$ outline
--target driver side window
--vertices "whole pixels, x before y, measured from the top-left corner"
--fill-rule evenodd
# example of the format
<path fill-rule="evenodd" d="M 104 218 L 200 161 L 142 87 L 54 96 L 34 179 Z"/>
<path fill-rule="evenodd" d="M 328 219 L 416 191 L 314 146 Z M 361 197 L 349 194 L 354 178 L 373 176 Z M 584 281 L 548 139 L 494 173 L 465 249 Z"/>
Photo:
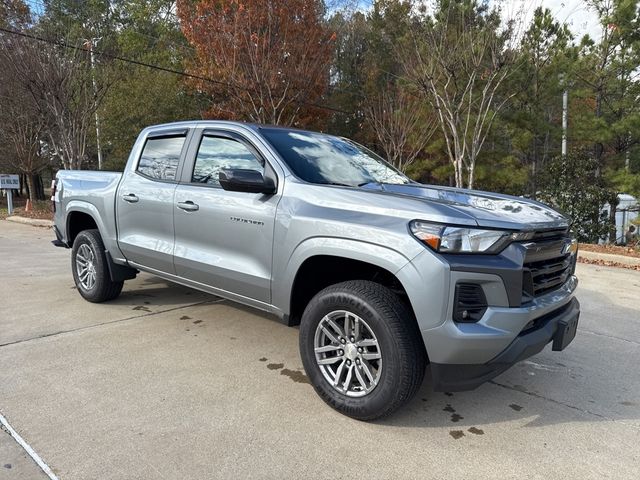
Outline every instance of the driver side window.
<path fill-rule="evenodd" d="M 264 174 L 264 166 L 261 160 L 254 155 L 244 144 L 235 140 L 228 138 L 209 136 L 203 136 L 196 159 L 192 176 L 191 183 L 200 183 L 219 187 L 219 173 L 222 168 L 252 169 Z"/>

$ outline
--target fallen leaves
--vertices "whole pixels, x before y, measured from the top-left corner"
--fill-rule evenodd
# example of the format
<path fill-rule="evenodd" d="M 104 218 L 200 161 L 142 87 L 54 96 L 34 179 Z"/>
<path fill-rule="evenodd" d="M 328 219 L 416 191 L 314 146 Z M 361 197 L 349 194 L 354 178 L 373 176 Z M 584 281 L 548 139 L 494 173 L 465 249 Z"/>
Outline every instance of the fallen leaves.
<path fill-rule="evenodd" d="M 633 270 L 640 271 L 640 265 L 634 265 L 624 264 L 617 262 L 595 259 L 588 259 L 578 256 L 578 263 L 582 263 L 602 266 L 611 267 L 624 268 Z"/>

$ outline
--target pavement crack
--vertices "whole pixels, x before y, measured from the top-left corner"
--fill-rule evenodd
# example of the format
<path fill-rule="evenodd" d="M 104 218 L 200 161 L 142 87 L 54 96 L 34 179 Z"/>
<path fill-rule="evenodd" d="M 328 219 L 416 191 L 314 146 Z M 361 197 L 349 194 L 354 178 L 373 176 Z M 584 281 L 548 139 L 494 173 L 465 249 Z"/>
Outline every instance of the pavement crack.
<path fill-rule="evenodd" d="M 489 383 L 510 390 L 520 392 L 533 397 L 537 398 L 559 405 L 579 411 L 583 413 L 589 414 L 603 419 L 612 420 L 612 419 L 597 413 L 582 409 L 573 405 L 550 398 L 533 392 L 497 382 L 494 380 L 490 380 Z"/>
<path fill-rule="evenodd" d="M 557 400 L 533 392 L 497 382 L 494 380 L 490 380 L 489 383 L 508 390 L 518 392 L 558 405 L 574 410 L 584 414 L 590 415 L 604 420 L 616 422 L 633 428 L 640 431 L 640 427 L 636 425 L 632 424 L 616 419 L 588 410 Z"/>
<path fill-rule="evenodd" d="M 640 342 L 608 334 L 591 331 L 589 330 L 580 329 L 579 328 L 578 333 L 586 333 L 607 338 L 621 341 L 635 345 L 640 346 Z"/>
<path fill-rule="evenodd" d="M 156 315 L 183 309 L 186 308 L 208 304 L 218 304 L 227 300 L 222 298 L 217 300 L 208 300 L 180 306 L 154 312 L 150 312 L 110 321 L 80 327 L 66 330 L 61 330 L 56 332 L 48 333 L 25 339 L 0 344 L 0 348 L 2 347 L 29 342 L 50 337 L 72 333 L 89 329 L 122 322 Z"/>

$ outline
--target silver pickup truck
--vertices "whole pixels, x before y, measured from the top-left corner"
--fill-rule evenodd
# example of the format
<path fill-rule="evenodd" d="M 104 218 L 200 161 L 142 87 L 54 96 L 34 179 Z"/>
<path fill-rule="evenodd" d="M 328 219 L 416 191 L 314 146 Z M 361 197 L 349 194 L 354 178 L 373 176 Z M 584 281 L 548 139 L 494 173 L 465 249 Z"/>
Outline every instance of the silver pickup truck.
<path fill-rule="evenodd" d="M 60 170 L 53 185 L 56 245 L 71 248 L 72 273 L 79 292 L 87 301 L 100 302 L 116 299 L 126 282 L 140 271 L 270 312 L 289 325 L 300 325 L 300 353 L 308 378 L 321 398 L 338 411 L 355 418 L 369 420 L 388 415 L 410 399 L 421 386 L 426 368 L 430 368 L 434 391 L 457 391 L 475 388 L 551 343 L 553 350 L 562 350 L 575 338 L 580 306 L 574 295 L 577 245 L 569 234 L 567 221 L 559 212 L 534 201 L 498 194 L 424 185 L 412 181 L 373 152 L 347 139 L 303 130 L 220 121 L 196 121 L 155 126 L 145 129 L 136 141 L 123 173 Z"/>

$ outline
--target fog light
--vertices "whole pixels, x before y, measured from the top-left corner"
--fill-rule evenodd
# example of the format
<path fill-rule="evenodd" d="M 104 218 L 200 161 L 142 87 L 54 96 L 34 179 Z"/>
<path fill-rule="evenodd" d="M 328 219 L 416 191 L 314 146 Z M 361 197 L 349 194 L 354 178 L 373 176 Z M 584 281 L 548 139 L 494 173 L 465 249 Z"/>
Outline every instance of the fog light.
<path fill-rule="evenodd" d="M 485 312 L 487 307 L 487 301 L 483 289 L 479 284 L 467 283 L 456 283 L 453 314 L 453 318 L 456 322 L 471 323 L 476 322 L 481 319 Z"/>

